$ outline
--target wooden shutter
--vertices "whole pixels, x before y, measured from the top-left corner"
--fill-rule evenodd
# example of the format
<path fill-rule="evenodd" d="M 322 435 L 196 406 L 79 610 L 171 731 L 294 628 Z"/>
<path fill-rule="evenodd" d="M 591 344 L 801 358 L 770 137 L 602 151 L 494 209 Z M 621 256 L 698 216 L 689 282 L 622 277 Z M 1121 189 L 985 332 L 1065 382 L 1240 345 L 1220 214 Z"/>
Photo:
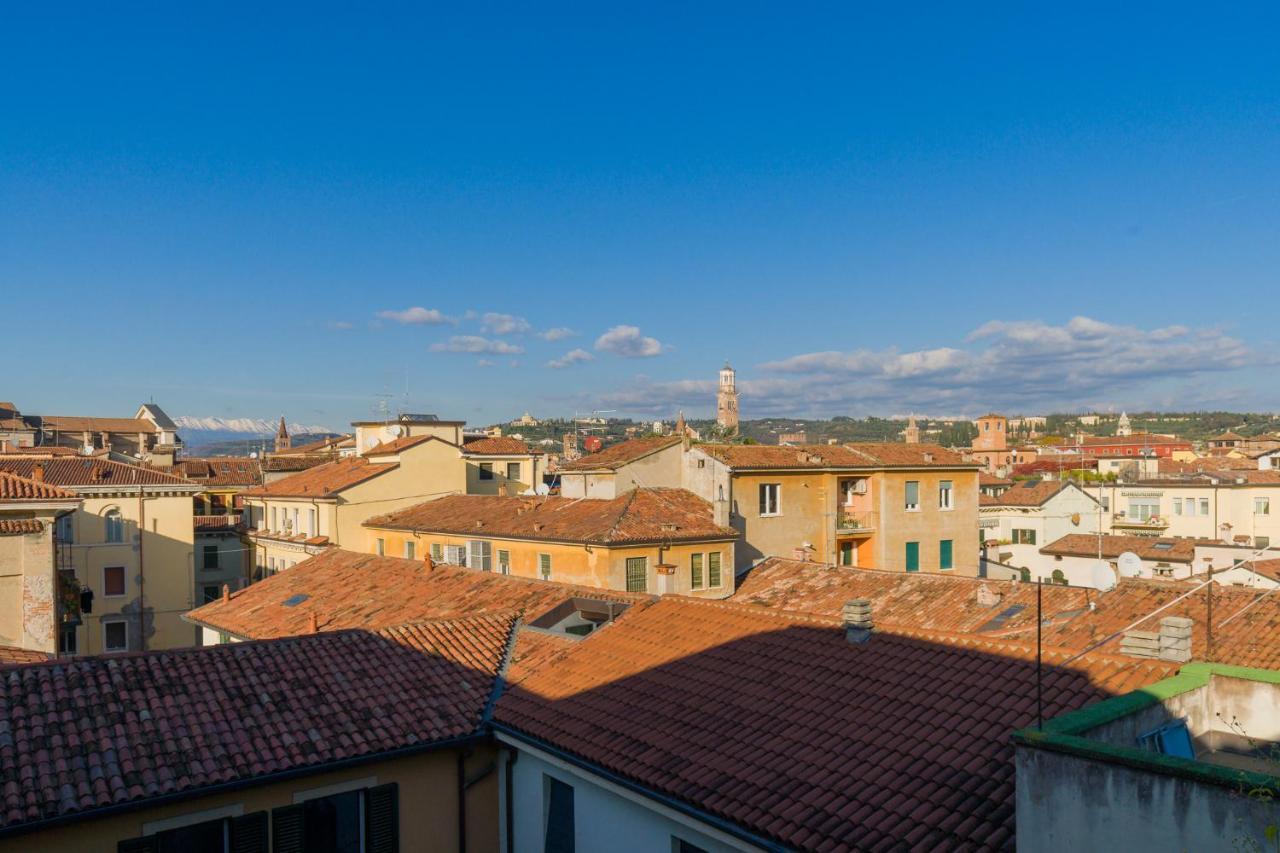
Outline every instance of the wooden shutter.
<path fill-rule="evenodd" d="M 906 571 L 913 572 L 919 570 L 919 542 L 907 542 L 905 546 L 906 554 Z"/>
<path fill-rule="evenodd" d="M 718 552 L 710 552 L 707 557 L 708 563 L 708 585 L 713 588 L 721 586 L 722 581 L 721 576 L 721 554 Z"/>
<path fill-rule="evenodd" d="M 691 589 L 699 589 L 703 588 L 703 555 L 700 553 L 695 553 L 691 555 Z"/>
<path fill-rule="evenodd" d="M 117 847 L 117 853 L 156 853 L 158 850 L 158 843 L 155 834 L 142 838 L 128 839 L 119 841 Z"/>
<path fill-rule="evenodd" d="M 306 825 L 305 814 L 305 804 L 297 804 L 274 808 L 271 816 L 272 830 L 272 853 L 305 853 L 306 846 L 305 829 Z"/>
<path fill-rule="evenodd" d="M 268 853 L 268 813 L 264 810 L 232 819 L 230 829 L 230 853 Z"/>
<path fill-rule="evenodd" d="M 948 569 L 952 568 L 953 562 L 953 540 L 940 540 L 940 569 Z"/>
<path fill-rule="evenodd" d="M 398 853 L 399 833 L 398 802 L 398 786 L 396 782 L 370 788 L 366 791 L 365 828 L 366 853 Z"/>

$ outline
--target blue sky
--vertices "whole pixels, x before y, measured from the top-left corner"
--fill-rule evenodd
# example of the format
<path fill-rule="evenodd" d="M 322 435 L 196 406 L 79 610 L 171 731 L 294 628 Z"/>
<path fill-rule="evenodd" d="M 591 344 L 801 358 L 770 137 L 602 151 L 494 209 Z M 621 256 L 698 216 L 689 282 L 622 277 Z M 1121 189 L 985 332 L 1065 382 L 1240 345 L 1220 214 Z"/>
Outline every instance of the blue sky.
<path fill-rule="evenodd" d="M 740 370 L 744 414 L 846 415 L 1202 406 L 1280 410 L 1275 339 L 1280 240 L 1280 78 L 1276 8 L 1079 5 L 1055 9 L 915 7 L 908 13 L 867 7 L 730 4 L 462 8 L 226 5 L 194 12 L 170 4 L 7 9 L 0 25 L 0 356 L 11 366 L 0 393 L 31 413 L 125 414 L 152 395 L 173 415 L 272 417 L 340 426 L 408 387 L 408 407 L 481 422 L 609 408 L 642 416 L 711 413 L 715 371 L 727 357 Z"/>

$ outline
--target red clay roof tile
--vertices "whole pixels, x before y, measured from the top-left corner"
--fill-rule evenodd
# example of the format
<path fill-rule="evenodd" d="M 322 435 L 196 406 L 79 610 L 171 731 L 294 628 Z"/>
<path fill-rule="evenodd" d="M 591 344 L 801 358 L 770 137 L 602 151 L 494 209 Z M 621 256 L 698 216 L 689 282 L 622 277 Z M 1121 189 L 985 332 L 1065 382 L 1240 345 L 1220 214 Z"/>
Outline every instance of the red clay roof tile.
<path fill-rule="evenodd" d="M 241 493 L 245 497 L 265 498 L 276 497 L 331 497 L 353 486 L 398 468 L 398 463 L 373 463 L 362 457 L 352 457 L 332 461 L 316 466 L 257 488 L 249 489 Z"/>

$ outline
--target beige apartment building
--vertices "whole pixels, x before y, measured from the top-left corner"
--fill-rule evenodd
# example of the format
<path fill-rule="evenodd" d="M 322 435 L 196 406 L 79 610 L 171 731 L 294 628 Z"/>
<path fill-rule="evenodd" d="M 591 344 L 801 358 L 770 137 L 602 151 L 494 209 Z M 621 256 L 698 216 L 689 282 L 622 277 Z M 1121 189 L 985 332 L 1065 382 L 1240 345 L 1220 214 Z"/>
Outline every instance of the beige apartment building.
<path fill-rule="evenodd" d="M 463 457 L 466 463 L 467 493 L 477 495 L 519 495 L 532 493 L 542 483 L 545 470 L 544 454 L 533 450 L 522 440 L 511 437 L 484 437 L 466 437 L 462 446 Z"/>
<path fill-rule="evenodd" d="M 1192 474 L 1179 477 L 1086 486 L 1085 490 L 1100 501 L 1109 512 L 1113 533 L 1217 540 L 1261 548 L 1280 543 L 1280 471 L 1235 470 Z"/>
<path fill-rule="evenodd" d="M 124 464 L 99 457 L 0 458 L 0 470 L 53 485 L 76 495 L 82 501 L 78 509 L 60 517 L 54 530 L 59 574 L 87 593 L 79 623 L 63 622 L 59 645 L 60 653 L 78 655 L 183 647 L 196 643 L 196 632 L 180 618 L 195 602 L 193 498 L 202 488 L 182 478 L 144 466 Z"/>

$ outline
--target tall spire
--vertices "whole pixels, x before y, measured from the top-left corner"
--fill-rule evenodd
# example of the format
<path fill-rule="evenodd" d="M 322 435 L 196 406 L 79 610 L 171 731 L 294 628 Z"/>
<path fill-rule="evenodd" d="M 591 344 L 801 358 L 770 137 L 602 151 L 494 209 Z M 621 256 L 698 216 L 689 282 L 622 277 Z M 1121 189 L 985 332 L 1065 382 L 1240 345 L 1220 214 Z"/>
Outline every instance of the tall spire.
<path fill-rule="evenodd" d="M 284 416 L 282 414 L 274 443 L 276 453 L 288 449 L 291 445 L 291 439 L 288 432 Z"/>

